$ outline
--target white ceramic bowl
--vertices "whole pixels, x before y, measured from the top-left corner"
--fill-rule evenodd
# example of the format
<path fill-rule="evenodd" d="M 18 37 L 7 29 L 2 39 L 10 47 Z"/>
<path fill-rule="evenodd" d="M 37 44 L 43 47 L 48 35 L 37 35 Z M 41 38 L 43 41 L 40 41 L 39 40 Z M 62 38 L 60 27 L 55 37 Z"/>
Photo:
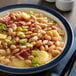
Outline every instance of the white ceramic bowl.
<path fill-rule="evenodd" d="M 18 5 L 5 6 L 7 7 L 0 8 L 0 15 L 4 13 L 6 13 L 10 11 L 19 10 L 27 9 L 27 10 L 31 9 L 37 11 L 37 12 L 41 12 L 50 17 L 59 22 L 62 28 L 64 29 L 65 33 L 65 41 L 66 41 L 64 49 L 62 53 L 57 57 L 51 61 L 46 64 L 43 65 L 38 67 L 30 68 L 15 68 L 7 66 L 0 64 L 0 70 L 5 71 L 10 73 L 19 74 L 29 74 L 43 71 L 49 69 L 53 68 L 53 67 L 59 63 L 65 56 L 71 47 L 73 40 L 73 33 L 69 22 L 61 15 L 53 10 L 39 5 L 27 4 L 16 4 Z"/>

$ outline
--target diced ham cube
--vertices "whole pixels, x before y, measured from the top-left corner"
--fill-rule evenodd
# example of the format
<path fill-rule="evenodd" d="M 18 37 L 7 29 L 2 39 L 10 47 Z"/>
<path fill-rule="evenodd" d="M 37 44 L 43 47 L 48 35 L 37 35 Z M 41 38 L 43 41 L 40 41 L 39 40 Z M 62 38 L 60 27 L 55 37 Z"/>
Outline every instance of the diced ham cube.
<path fill-rule="evenodd" d="M 31 52 L 29 48 L 25 49 L 24 49 L 19 52 L 15 54 L 15 56 L 22 60 L 27 58 L 30 54 Z"/>
<path fill-rule="evenodd" d="M 25 26 L 26 23 L 23 21 L 18 21 L 20 22 L 16 22 L 14 23 L 18 26 Z"/>
<path fill-rule="evenodd" d="M 8 24 L 11 19 L 11 18 L 8 14 L 7 16 L 0 18 L 0 22 L 6 24 Z"/>
<path fill-rule="evenodd" d="M 31 52 L 30 48 L 27 48 L 26 51 L 30 53 L 31 53 Z"/>
<path fill-rule="evenodd" d="M 13 13 L 9 13 L 11 14 L 9 15 L 12 20 L 16 20 L 16 17 Z"/>
<path fill-rule="evenodd" d="M 12 20 L 17 20 L 22 19 L 21 14 L 21 12 L 17 12 L 13 13 L 10 13 L 10 16 Z"/>
<path fill-rule="evenodd" d="M 17 53 L 15 56 L 22 60 L 24 60 L 24 58 Z"/>
<path fill-rule="evenodd" d="M 30 25 L 28 30 L 30 31 L 32 28 L 33 27 L 36 25 L 32 24 Z"/>
<path fill-rule="evenodd" d="M 53 30 L 57 30 L 57 27 L 53 26 L 50 28 Z"/>

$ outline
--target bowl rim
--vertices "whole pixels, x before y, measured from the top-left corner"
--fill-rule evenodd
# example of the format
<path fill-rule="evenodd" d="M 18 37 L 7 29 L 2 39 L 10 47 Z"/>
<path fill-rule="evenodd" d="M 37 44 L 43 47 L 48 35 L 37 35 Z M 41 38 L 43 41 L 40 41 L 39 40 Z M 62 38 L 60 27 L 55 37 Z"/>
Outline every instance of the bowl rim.
<path fill-rule="evenodd" d="M 16 68 L 10 67 L 3 65 L 0 64 L 0 70 L 10 73 L 19 74 L 30 74 L 43 71 L 51 68 L 58 64 L 65 56 L 68 52 L 72 46 L 74 38 L 73 31 L 71 25 L 68 21 L 67 19 L 66 21 L 66 18 L 56 11 L 52 9 L 48 8 L 44 6 L 33 4 L 14 4 L 16 5 L 11 5 L 0 8 L 0 12 L 2 12 L 17 8 L 30 8 L 39 9 L 44 11 L 50 13 L 60 20 L 63 24 L 65 29 L 66 29 L 67 37 L 67 42 L 66 43 L 67 47 L 66 45 L 63 51 L 58 57 L 53 60 L 54 61 L 48 62 L 48 63 L 38 67 L 32 68 Z"/>

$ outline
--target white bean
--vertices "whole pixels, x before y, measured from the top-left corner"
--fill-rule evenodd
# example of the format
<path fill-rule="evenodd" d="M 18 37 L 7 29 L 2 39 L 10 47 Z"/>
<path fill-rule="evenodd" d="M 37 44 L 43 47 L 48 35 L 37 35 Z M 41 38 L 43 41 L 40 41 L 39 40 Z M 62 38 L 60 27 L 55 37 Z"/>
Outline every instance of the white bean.
<path fill-rule="evenodd" d="M 30 67 L 32 64 L 31 60 L 25 60 L 25 64 L 29 65 Z"/>
<path fill-rule="evenodd" d="M 37 45 L 35 46 L 39 47 L 43 45 L 42 40 L 40 40 L 36 42 Z"/>
<path fill-rule="evenodd" d="M 58 41 L 58 37 L 52 37 L 53 42 L 54 41 Z"/>
<path fill-rule="evenodd" d="M 13 32 L 13 29 L 11 28 L 8 29 L 8 33 L 10 36 Z"/>
<path fill-rule="evenodd" d="M 52 41 L 48 41 L 48 45 L 53 45 L 53 42 Z"/>
<path fill-rule="evenodd" d="M 31 14 L 31 19 L 36 20 L 36 16 L 32 15 Z"/>
<path fill-rule="evenodd" d="M 7 50 L 6 48 L 6 53 L 9 54 L 11 54 L 11 50 L 8 48 Z"/>
<path fill-rule="evenodd" d="M 37 33 L 33 33 L 33 34 L 30 35 L 32 36 L 37 36 Z"/>
<path fill-rule="evenodd" d="M 12 45 L 11 44 L 10 49 L 16 49 L 16 45 Z"/>
<path fill-rule="evenodd" d="M 14 49 L 12 53 L 13 54 L 17 53 L 20 49 Z"/>
<path fill-rule="evenodd" d="M 60 42 L 60 47 L 63 47 L 64 46 L 64 42 Z"/>
<path fill-rule="evenodd" d="M 53 45 L 49 47 L 48 51 L 50 52 L 52 52 L 50 51 L 55 49 L 55 45 Z"/>
<path fill-rule="evenodd" d="M 51 52 L 54 57 L 58 56 L 60 53 L 60 51 L 58 50 L 52 50 Z"/>
<path fill-rule="evenodd" d="M 43 36 L 41 33 L 38 33 L 38 37 L 40 40 Z"/>
<path fill-rule="evenodd" d="M 15 32 L 17 29 L 17 28 L 16 24 L 12 24 L 12 28 Z"/>
<path fill-rule="evenodd" d="M 31 60 L 35 57 L 31 55 L 27 57 L 29 58 L 27 59 Z"/>
<path fill-rule="evenodd" d="M 25 49 L 27 47 L 25 46 L 20 45 L 19 48 L 21 49 Z"/>
<path fill-rule="evenodd" d="M 45 45 L 45 50 L 48 51 L 49 47 L 48 49 L 48 45 Z"/>
<path fill-rule="evenodd" d="M 51 36 L 47 35 L 45 35 L 45 39 L 47 40 L 51 40 Z"/>
<path fill-rule="evenodd" d="M 49 41 L 47 40 L 43 40 L 43 43 L 44 45 L 48 44 Z"/>
<path fill-rule="evenodd" d="M 15 41 L 16 39 L 16 43 L 17 41 L 18 43 L 19 37 L 16 37 Z"/>
<path fill-rule="evenodd" d="M 40 33 L 44 35 L 47 33 L 43 30 L 40 30 Z"/>
<path fill-rule="evenodd" d="M 41 24 L 39 25 L 43 28 L 46 28 L 47 26 L 47 24 Z"/>
<path fill-rule="evenodd" d="M 31 43 L 34 47 L 36 44 L 36 42 L 31 42 Z"/>
<path fill-rule="evenodd" d="M 52 37 L 53 37 L 53 33 L 50 31 L 45 32 Z"/>
<path fill-rule="evenodd" d="M 13 38 L 14 37 L 16 36 L 16 32 L 12 32 L 11 34 Z"/>
<path fill-rule="evenodd" d="M 41 51 L 45 51 L 45 50 L 44 46 L 41 46 L 40 49 Z"/>
<path fill-rule="evenodd" d="M 55 48 L 61 52 L 63 51 L 63 48 L 59 47 L 57 47 Z"/>
<path fill-rule="evenodd" d="M 31 41 L 37 41 L 38 40 L 38 36 L 35 36 L 31 38 Z"/>
<path fill-rule="evenodd" d="M 3 49 L 0 49 L 0 53 L 1 55 L 5 55 L 6 53 L 7 52 Z"/>
<path fill-rule="evenodd" d="M 13 38 L 10 36 L 8 36 L 7 39 L 11 40 Z"/>
<path fill-rule="evenodd" d="M 7 65 L 10 61 L 9 59 L 4 59 L 0 62 L 3 64 Z"/>
<path fill-rule="evenodd" d="M 60 46 L 60 41 L 56 41 L 55 44 L 56 46 Z"/>

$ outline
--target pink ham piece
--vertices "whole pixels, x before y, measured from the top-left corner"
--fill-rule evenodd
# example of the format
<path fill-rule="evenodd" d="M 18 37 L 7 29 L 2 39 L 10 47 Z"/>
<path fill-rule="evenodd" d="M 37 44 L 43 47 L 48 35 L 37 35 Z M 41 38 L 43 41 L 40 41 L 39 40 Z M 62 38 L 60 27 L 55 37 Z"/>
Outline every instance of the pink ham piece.
<path fill-rule="evenodd" d="M 15 13 L 11 13 L 7 15 L 4 17 L 0 18 L 0 22 L 5 24 L 9 24 L 9 23 L 12 19 L 13 21 L 18 20 L 23 18 L 20 16 L 20 12 L 17 13 L 13 14 Z"/>
<path fill-rule="evenodd" d="M 21 14 L 20 16 L 21 12 L 16 12 L 14 13 L 10 13 L 10 16 L 12 20 L 17 20 L 22 19 Z"/>
<path fill-rule="evenodd" d="M 18 21 L 20 22 L 16 22 L 14 23 L 18 26 L 25 26 L 26 23 L 23 21 Z"/>
<path fill-rule="evenodd" d="M 22 60 L 26 59 L 29 55 L 30 55 L 31 51 L 28 47 L 27 49 L 24 49 L 19 52 L 15 54 L 15 56 Z"/>
<path fill-rule="evenodd" d="M 36 26 L 33 24 L 30 25 L 28 30 L 31 31 L 32 27 Z"/>
<path fill-rule="evenodd" d="M 57 27 L 53 26 L 50 28 L 53 30 L 57 30 Z"/>
<path fill-rule="evenodd" d="M 10 15 L 7 15 L 7 16 L 0 18 L 0 22 L 6 24 L 8 24 L 11 19 Z"/>
<path fill-rule="evenodd" d="M 20 27 L 25 26 L 25 22 L 23 21 L 18 21 L 20 22 L 15 22 L 11 24 L 7 25 L 7 27 L 10 27 L 14 25 L 12 24 L 16 24 L 18 26 L 22 26 Z"/>

